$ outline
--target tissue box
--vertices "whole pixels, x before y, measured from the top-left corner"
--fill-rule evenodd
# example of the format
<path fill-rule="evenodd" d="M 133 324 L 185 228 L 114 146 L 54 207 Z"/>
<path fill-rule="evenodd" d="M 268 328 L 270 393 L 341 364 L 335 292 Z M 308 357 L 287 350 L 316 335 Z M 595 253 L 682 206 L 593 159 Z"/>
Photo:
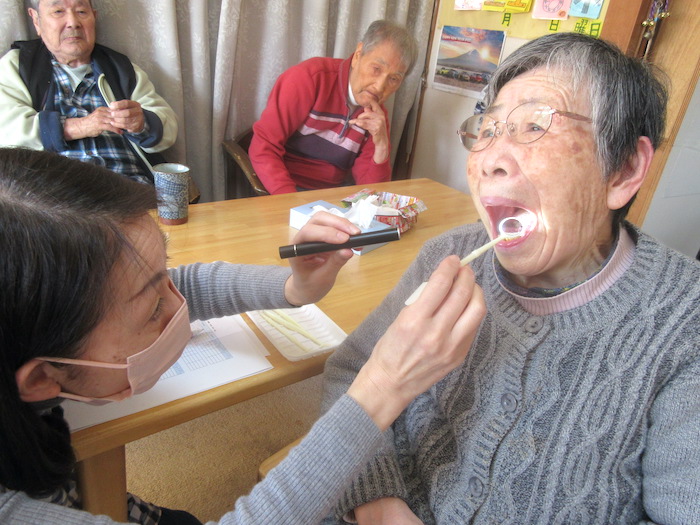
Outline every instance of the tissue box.
<path fill-rule="evenodd" d="M 411 226 L 417 222 L 419 213 L 428 209 L 418 197 L 406 196 L 388 192 L 378 192 L 366 188 L 342 200 L 342 202 L 346 207 L 350 207 L 353 203 L 371 196 L 378 196 L 378 206 L 390 208 L 397 210 L 397 214 L 393 215 L 386 215 L 379 213 L 375 215 L 375 219 L 392 227 L 398 227 L 402 234 L 412 227 Z"/>
<path fill-rule="evenodd" d="M 321 206 L 328 209 L 334 209 L 339 210 L 340 214 L 344 214 L 346 210 L 340 206 L 334 205 L 325 201 L 319 200 L 311 203 L 295 207 L 290 209 L 290 218 L 289 223 L 290 227 L 297 229 L 301 229 L 310 218 L 313 212 L 313 208 L 317 206 Z"/>
<path fill-rule="evenodd" d="M 311 203 L 295 207 L 290 209 L 290 218 L 289 223 L 290 227 L 297 229 L 301 229 L 310 218 L 313 213 L 313 207 L 320 206 L 330 210 L 335 209 L 342 215 L 346 213 L 347 209 L 341 206 L 331 204 L 325 201 L 319 200 Z M 384 230 L 392 228 L 391 226 L 377 220 L 373 220 L 368 228 L 360 229 L 364 233 Z M 389 243 L 379 243 L 351 249 L 355 254 L 360 255 L 371 251 Z"/>

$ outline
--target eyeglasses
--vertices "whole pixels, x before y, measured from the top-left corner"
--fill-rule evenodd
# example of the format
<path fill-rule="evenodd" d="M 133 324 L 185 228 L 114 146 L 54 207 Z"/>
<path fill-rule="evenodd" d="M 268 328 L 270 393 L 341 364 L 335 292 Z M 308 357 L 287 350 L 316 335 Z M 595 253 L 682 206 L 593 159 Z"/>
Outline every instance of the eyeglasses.
<path fill-rule="evenodd" d="M 553 114 L 558 114 L 573 119 L 586 122 L 593 122 L 590 118 L 574 113 L 558 110 L 540 102 L 527 102 L 514 108 L 503 121 L 497 121 L 485 113 L 472 116 L 464 121 L 457 132 L 461 142 L 466 149 L 472 152 L 482 151 L 490 145 L 496 136 L 500 136 L 505 128 L 510 137 L 518 143 L 523 144 L 531 143 L 542 138 L 551 126 Z M 506 126 L 498 126 L 503 123 Z"/>

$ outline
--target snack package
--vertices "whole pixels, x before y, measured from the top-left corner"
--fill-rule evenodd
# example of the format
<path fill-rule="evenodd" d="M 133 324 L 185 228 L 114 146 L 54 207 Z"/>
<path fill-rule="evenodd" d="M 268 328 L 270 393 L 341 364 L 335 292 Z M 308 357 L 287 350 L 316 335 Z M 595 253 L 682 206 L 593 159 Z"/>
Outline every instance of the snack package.
<path fill-rule="evenodd" d="M 364 199 L 371 199 L 375 205 L 379 207 L 375 214 L 374 219 L 393 227 L 398 227 L 402 234 L 411 228 L 411 226 L 417 222 L 419 214 L 427 209 L 424 203 L 416 197 L 403 195 L 387 192 L 377 192 L 368 188 L 367 188 L 347 197 L 341 201 L 344 207 L 350 207 Z"/>

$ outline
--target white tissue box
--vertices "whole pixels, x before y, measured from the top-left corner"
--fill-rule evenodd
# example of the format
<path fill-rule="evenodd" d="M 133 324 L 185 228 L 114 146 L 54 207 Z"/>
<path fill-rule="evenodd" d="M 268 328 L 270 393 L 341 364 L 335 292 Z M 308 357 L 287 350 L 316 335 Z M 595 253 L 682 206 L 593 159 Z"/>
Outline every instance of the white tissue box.
<path fill-rule="evenodd" d="M 310 218 L 314 211 L 313 207 L 320 206 L 327 209 L 335 209 L 344 214 L 348 211 L 348 208 L 332 204 L 325 201 L 320 200 L 314 202 L 299 206 L 290 209 L 290 219 L 289 223 L 290 227 L 297 229 L 301 229 Z M 363 233 L 392 229 L 391 226 L 373 219 L 368 228 L 360 228 Z M 360 255 L 371 251 L 387 244 L 389 244 L 385 242 L 352 249 L 355 254 Z"/>

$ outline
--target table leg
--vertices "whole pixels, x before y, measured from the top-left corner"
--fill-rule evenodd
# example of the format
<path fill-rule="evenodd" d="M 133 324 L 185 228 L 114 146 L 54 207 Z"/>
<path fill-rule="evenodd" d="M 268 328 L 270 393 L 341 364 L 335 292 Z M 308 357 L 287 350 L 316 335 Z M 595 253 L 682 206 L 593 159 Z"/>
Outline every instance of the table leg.
<path fill-rule="evenodd" d="M 81 495 L 84 510 L 96 515 L 102 514 L 107 515 L 116 521 L 127 522 L 126 475 L 125 446 L 120 446 L 96 456 L 88 458 L 78 463 L 78 488 Z"/>

